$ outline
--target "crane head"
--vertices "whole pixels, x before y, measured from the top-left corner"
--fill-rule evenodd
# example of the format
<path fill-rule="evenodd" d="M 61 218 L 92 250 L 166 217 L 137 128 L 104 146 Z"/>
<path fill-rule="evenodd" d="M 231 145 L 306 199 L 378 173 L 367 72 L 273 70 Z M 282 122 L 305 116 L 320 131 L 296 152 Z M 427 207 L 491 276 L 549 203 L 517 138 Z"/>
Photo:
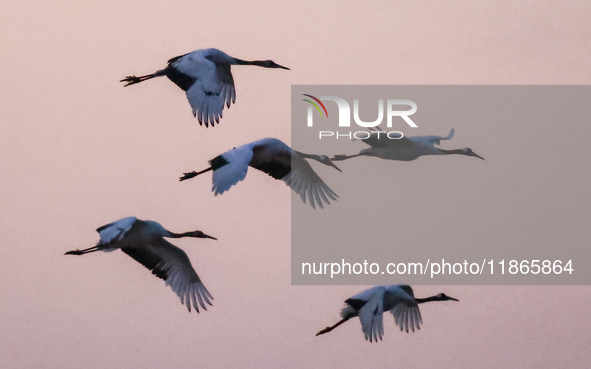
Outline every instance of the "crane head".
<path fill-rule="evenodd" d="M 480 159 L 485 160 L 485 159 L 474 152 L 473 151 L 472 149 L 468 148 L 463 148 L 465 149 L 461 149 L 461 151 L 464 155 L 469 156 L 471 156 L 476 157 Z"/>
<path fill-rule="evenodd" d="M 261 66 L 265 67 L 266 68 L 279 68 L 283 69 L 290 70 L 290 68 L 285 67 L 278 64 L 271 60 L 266 60 L 261 62 Z"/>
<path fill-rule="evenodd" d="M 342 170 L 335 165 L 327 155 L 318 155 L 318 156 L 317 160 L 322 163 L 326 165 L 330 166 L 334 168 L 340 172 L 342 172 Z"/>
<path fill-rule="evenodd" d="M 210 236 L 202 232 L 203 231 L 195 230 L 197 231 L 188 232 L 187 231 L 186 236 L 190 237 L 199 238 L 207 238 L 217 240 L 217 238 Z"/>
<path fill-rule="evenodd" d="M 451 300 L 454 301 L 458 301 L 459 303 L 459 300 L 448 296 L 443 293 L 440 293 L 436 295 L 437 299 L 441 301 L 447 301 Z"/>

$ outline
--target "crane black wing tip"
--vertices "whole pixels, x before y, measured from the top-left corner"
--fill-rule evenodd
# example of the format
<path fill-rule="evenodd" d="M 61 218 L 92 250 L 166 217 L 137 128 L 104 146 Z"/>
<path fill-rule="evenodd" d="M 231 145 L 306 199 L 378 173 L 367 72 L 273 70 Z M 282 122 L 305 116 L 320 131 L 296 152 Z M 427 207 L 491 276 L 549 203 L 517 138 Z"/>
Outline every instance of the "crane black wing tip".
<path fill-rule="evenodd" d="M 207 306 L 200 300 L 199 299 L 199 304 L 194 304 L 193 307 L 196 313 L 200 314 L 200 310 L 199 305 L 205 311 L 207 311 Z M 186 306 L 189 312 L 191 312 L 191 306 L 190 299 L 188 303 L 186 303 L 186 304 L 182 301 L 181 300 L 181 304 L 185 304 L 186 305 Z M 213 306 L 213 305 L 206 296 L 205 301 L 209 306 Z M 215 300 L 214 299 L 207 291 L 207 294 L 211 300 Z"/>
<path fill-rule="evenodd" d="M 366 335 L 366 341 L 370 341 L 368 342 L 373 343 L 373 342 L 377 343 L 382 340 L 382 337 L 377 337 L 372 339 L 372 337 L 369 337 L 369 339 Z"/>
<path fill-rule="evenodd" d="M 213 118 L 211 121 L 207 120 L 203 120 L 199 119 L 199 125 L 202 126 L 204 125 L 208 129 L 211 124 L 211 127 L 214 127 L 216 123 L 219 124 L 219 118 L 216 118 L 214 122 Z"/>
<path fill-rule="evenodd" d="M 181 300 L 181 304 L 185 304 L 187 308 L 189 313 L 192 311 L 191 308 L 191 303 L 189 299 L 186 304 L 182 301 Z M 196 304 L 195 306 L 193 306 L 195 311 L 199 314 L 200 313 L 199 308 Z M 203 308 L 206 310 L 204 306 Z"/>
<path fill-rule="evenodd" d="M 203 120 L 201 114 L 197 115 L 197 111 L 195 108 L 193 111 L 193 116 L 197 118 L 200 126 L 204 125 L 203 124 Z M 205 124 L 207 128 L 207 120 L 205 123 Z"/>

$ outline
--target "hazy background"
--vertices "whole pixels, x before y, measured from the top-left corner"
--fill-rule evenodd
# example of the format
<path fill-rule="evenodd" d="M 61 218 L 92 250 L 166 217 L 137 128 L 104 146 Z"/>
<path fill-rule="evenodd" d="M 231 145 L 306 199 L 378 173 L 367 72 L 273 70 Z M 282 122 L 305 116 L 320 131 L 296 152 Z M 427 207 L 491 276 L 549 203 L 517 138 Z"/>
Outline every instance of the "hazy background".
<path fill-rule="evenodd" d="M 1 213 L 0 218 L 0 352 L 5 367 L 79 368 L 198 367 L 316 368 L 391 367 L 421 368 L 586 367 L 591 359 L 588 305 L 591 299 L 590 287 L 415 286 L 415 294 L 423 297 L 442 291 L 462 301 L 423 305 L 424 326 L 418 333 L 400 334 L 389 315 L 385 315 L 385 341 L 373 345 L 364 341 L 358 321 L 351 321 L 330 334 L 315 338 L 315 332 L 338 320 L 343 301 L 361 290 L 361 286 L 290 286 L 290 189 L 262 173 L 249 173 L 248 178 L 223 196 L 213 197 L 210 174 L 178 184 L 181 172 L 205 168 L 209 159 L 237 145 L 268 136 L 290 140 L 290 85 L 295 84 L 590 84 L 591 6 L 588 2 L 513 1 L 463 2 L 410 2 L 371 1 L 325 4 L 306 0 L 285 4 L 268 1 L 241 3 L 207 2 L 19 1 L 0 4 L 0 69 L 0 156 Z M 220 240 L 178 240 L 216 301 L 206 313 L 188 313 L 171 289 L 122 252 L 65 257 L 63 252 L 96 244 L 96 227 L 128 215 L 155 220 L 175 232 L 200 229 Z M 241 59 L 272 59 L 292 71 L 239 67 L 233 68 L 238 100 L 214 129 L 198 126 L 183 92 L 164 78 L 125 88 L 118 81 L 126 75 L 150 73 L 163 67 L 170 57 L 213 46 Z M 488 159 L 504 153 L 503 143 L 489 144 L 490 137 L 471 130 L 470 141 L 464 141 L 457 130 L 454 144 L 469 146 Z M 523 141 L 532 151 L 544 150 L 546 142 Z M 574 200 L 589 201 L 588 193 L 570 193 Z M 334 183 L 340 173 L 323 170 Z M 448 126 L 428 133 L 448 133 Z M 453 163 L 466 158 L 446 158 Z"/>

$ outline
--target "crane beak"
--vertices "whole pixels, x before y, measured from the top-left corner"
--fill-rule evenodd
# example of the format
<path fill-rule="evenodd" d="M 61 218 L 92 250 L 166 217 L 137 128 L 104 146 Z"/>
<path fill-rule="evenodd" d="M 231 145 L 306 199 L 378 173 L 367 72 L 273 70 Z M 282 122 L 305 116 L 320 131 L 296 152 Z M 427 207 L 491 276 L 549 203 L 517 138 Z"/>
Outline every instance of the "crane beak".
<path fill-rule="evenodd" d="M 328 162 L 329 165 L 334 168 L 340 172 L 342 172 L 342 170 L 335 165 L 332 161 L 332 160 L 329 159 Z"/>
<path fill-rule="evenodd" d="M 212 236 L 208 235 L 201 231 L 193 231 L 195 232 L 191 232 L 193 237 L 202 238 L 207 238 L 215 240 L 217 240 L 218 239 Z"/>
<path fill-rule="evenodd" d="M 484 158 L 479 155 L 475 153 L 473 153 L 473 157 L 474 156 L 480 159 L 485 160 Z"/>
<path fill-rule="evenodd" d="M 277 68 L 285 69 L 286 70 L 290 70 L 290 68 L 285 67 L 278 64 L 276 64 L 277 66 Z"/>
<path fill-rule="evenodd" d="M 450 300 L 459 302 L 459 300 L 455 298 L 451 297 L 448 296 L 449 301 Z"/>
<path fill-rule="evenodd" d="M 217 238 L 213 237 L 203 233 L 202 238 L 207 238 L 215 240 L 217 240 Z"/>

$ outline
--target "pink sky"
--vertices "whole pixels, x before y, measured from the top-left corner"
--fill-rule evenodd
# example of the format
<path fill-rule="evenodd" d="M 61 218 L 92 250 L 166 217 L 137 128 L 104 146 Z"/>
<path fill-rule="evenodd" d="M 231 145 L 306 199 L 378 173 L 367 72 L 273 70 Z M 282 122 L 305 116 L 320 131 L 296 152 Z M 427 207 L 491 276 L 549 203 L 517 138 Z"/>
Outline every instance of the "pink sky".
<path fill-rule="evenodd" d="M 416 296 L 428 296 L 443 291 L 461 301 L 422 305 L 424 327 L 413 334 L 401 334 L 387 315 L 384 342 L 369 344 L 364 339 L 357 319 L 320 338 L 313 334 L 338 320 L 343 301 L 362 290 L 362 286 L 290 286 L 290 189 L 263 174 L 251 172 L 245 181 L 220 197 L 210 193 L 211 175 L 178 184 L 180 173 L 207 167 L 207 160 L 237 145 L 268 136 L 290 141 L 290 85 L 295 84 L 590 84 L 591 4 L 587 1 L 555 2 L 548 1 L 412 2 L 373 1 L 329 3 L 306 1 L 290 2 L 138 2 L 22 1 L 1 3 L 0 138 L 0 187 L 2 191 L 0 222 L 0 355 L 6 368 L 132 368 L 136 367 L 207 368 L 352 368 L 381 367 L 525 368 L 586 367 L 590 361 L 589 286 L 415 286 Z M 165 284 L 121 252 L 66 258 L 64 251 L 93 246 L 99 238 L 95 228 L 128 215 L 155 220 L 175 232 L 200 229 L 220 240 L 174 240 L 186 251 L 215 301 L 209 311 L 190 315 Z M 199 127 L 181 90 L 163 78 L 123 89 L 118 81 L 126 75 L 154 72 L 173 56 L 213 46 L 241 59 L 272 59 L 292 71 L 236 66 L 237 100 L 216 128 Z M 503 150 L 487 142 L 491 137 L 464 130 L 465 143 L 490 160 Z M 589 204 L 589 194 L 571 193 L 572 198 Z M 534 152 L 544 143 L 524 142 Z M 450 127 L 420 133 L 446 133 Z M 325 171 L 334 184 L 339 174 Z"/>

